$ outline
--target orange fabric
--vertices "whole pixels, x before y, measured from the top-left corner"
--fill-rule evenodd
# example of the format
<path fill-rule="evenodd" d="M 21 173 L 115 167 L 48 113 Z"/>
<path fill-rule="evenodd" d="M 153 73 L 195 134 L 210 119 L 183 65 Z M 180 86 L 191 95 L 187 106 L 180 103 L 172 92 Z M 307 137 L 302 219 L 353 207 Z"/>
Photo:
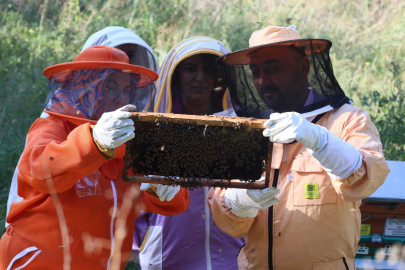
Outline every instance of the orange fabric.
<path fill-rule="evenodd" d="M 303 270 L 318 269 L 332 270 L 339 269 L 344 269 L 344 256 L 350 269 L 355 269 L 354 260 L 360 235 L 361 217 L 359 207 L 362 199 L 371 195 L 384 181 L 389 171 L 383 155 L 382 148 L 378 132 L 365 111 L 347 104 L 340 108 L 329 112 L 316 123 L 321 125 L 340 138 L 356 147 L 363 157 L 362 166 L 346 179 L 338 180 L 332 180 L 319 164 L 307 151 L 301 144 L 297 143 L 287 145 L 275 144 L 273 151 L 272 178 L 275 169 L 279 168 L 279 175 L 277 187 L 281 190 L 279 196 L 280 202 L 273 207 L 273 214 L 272 249 L 273 269 L 299 269 Z M 245 236 L 246 244 L 238 256 L 239 269 L 267 269 L 269 244 L 268 210 L 260 211 L 255 218 L 240 218 L 227 209 L 224 199 L 225 190 L 211 189 L 208 196 L 208 202 L 213 214 L 213 219 L 217 226 L 227 233 L 235 237 Z M 306 183 L 317 183 L 319 188 L 319 199 L 306 199 L 304 187 Z M 287 181 L 287 175 L 292 175 L 293 181 Z"/>
<path fill-rule="evenodd" d="M 14 257 L 18 253 L 27 248 L 35 246 L 33 244 L 26 241 L 14 234 L 9 234 L 5 233 L 0 240 L 0 269 L 7 269 L 9 263 Z M 27 270 L 40 270 L 63 269 L 63 257 L 46 251 L 41 250 L 41 252 L 30 262 L 22 269 Z M 70 270 L 105 270 L 107 265 L 106 263 L 102 264 L 87 263 L 82 261 L 73 259 L 70 265 Z M 32 251 L 20 259 L 16 260 L 11 268 L 11 270 L 15 269 L 25 264 L 37 251 Z M 122 270 L 125 266 L 126 262 L 123 262 L 121 266 Z"/>
<path fill-rule="evenodd" d="M 63 81 L 67 72 L 68 74 L 71 70 L 86 69 L 110 68 L 128 71 L 134 73 L 145 75 L 153 81 L 154 81 L 158 78 L 158 74 L 154 71 L 144 67 L 135 65 L 129 64 L 128 56 L 121 50 L 103 45 L 96 45 L 88 48 L 75 57 L 73 62 L 57 64 L 46 68 L 43 72 L 48 79 L 53 75 L 57 75 L 59 82 Z M 149 80 L 145 81 L 143 80 L 139 83 L 142 85 L 149 84 Z"/>
<path fill-rule="evenodd" d="M 142 192 L 141 198 L 141 202 L 143 206 L 142 210 L 146 212 L 151 212 L 158 213 L 162 215 L 167 216 L 173 215 L 173 213 L 178 214 L 182 213 L 186 211 L 189 205 L 190 196 L 187 189 L 181 188 L 179 192 L 172 200 L 169 206 L 166 201 L 161 202 L 158 197 L 147 192 Z M 166 205 L 167 206 L 163 208 L 161 207 Z"/>
<path fill-rule="evenodd" d="M 189 201 L 188 191 L 183 189 L 169 202 L 162 202 L 155 196 L 139 191 L 139 184 L 132 184 L 123 182 L 120 177 L 123 168 L 122 151 L 118 151 L 116 157 L 109 161 L 100 153 L 91 136 L 89 123 L 78 126 L 63 119 L 51 115 L 46 118 L 39 118 L 28 131 L 26 148 L 19 163 L 18 188 L 19 196 L 23 197 L 23 202 L 14 202 L 11 206 L 7 221 L 11 223 L 13 235 L 18 237 L 43 251 L 43 254 L 51 253 L 56 256 L 63 256 L 63 245 L 60 226 L 55 206 L 59 200 L 65 218 L 70 240 L 70 250 L 72 259 L 88 264 L 105 265 L 111 253 L 110 227 L 114 206 L 114 189 L 116 190 L 117 208 L 117 213 L 113 228 L 115 230 L 124 198 L 132 186 L 137 186 L 137 192 L 131 202 L 124 226 L 126 236 L 123 241 L 121 250 L 122 254 L 122 260 L 126 262 L 130 253 L 132 245 L 132 234 L 134 230 L 134 222 L 142 206 L 147 211 L 153 210 L 158 213 L 168 215 L 179 214 L 187 209 Z M 99 183 L 102 194 L 82 197 L 77 196 L 75 182 L 97 171 L 99 175 Z M 24 245 L 5 237 L 0 243 L 0 249 L 7 250 L 5 265 L 23 249 Z M 93 239 L 105 244 L 98 250 L 92 250 Z M 63 269 L 58 263 L 43 269 Z M 41 255 L 36 260 L 46 263 L 47 256 Z M 48 186 L 53 183 L 53 189 Z"/>
<path fill-rule="evenodd" d="M 71 188 L 76 181 L 96 171 L 101 165 L 107 161 L 99 152 L 97 147 L 94 143 L 90 132 L 90 128 L 89 124 L 85 124 L 76 128 L 63 120 L 51 117 L 41 118 L 34 122 L 28 133 L 28 137 L 27 144 L 18 167 L 20 177 L 24 178 L 25 182 L 41 193 L 57 193 L 65 191 Z M 50 190 L 47 183 L 47 179 L 52 179 L 56 191 Z M 23 187 L 22 192 L 27 191 Z"/>

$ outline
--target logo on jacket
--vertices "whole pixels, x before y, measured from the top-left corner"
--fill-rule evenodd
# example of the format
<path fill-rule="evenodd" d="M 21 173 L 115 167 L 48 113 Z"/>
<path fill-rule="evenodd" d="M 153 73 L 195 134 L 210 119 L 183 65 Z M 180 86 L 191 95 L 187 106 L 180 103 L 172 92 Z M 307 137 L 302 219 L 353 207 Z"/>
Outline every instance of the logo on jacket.
<path fill-rule="evenodd" d="M 305 186 L 305 198 L 310 199 L 318 199 L 319 197 L 319 193 L 318 184 L 306 183 Z"/>

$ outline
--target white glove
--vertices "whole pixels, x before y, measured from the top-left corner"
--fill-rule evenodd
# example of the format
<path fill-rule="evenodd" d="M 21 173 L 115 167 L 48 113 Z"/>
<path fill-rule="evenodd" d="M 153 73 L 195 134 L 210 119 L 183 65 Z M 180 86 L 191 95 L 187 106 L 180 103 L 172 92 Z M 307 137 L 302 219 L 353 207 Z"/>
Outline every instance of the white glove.
<path fill-rule="evenodd" d="M 311 123 L 303 117 L 299 113 L 293 112 L 289 112 L 285 113 L 274 113 L 270 115 L 270 119 L 265 122 L 264 125 L 265 127 L 269 127 L 262 132 L 265 137 L 269 137 L 270 141 L 274 142 L 283 143 L 291 141 L 296 140 L 308 149 L 311 149 L 315 151 L 322 147 L 326 142 L 326 132 L 328 132 L 325 128 Z"/>
<path fill-rule="evenodd" d="M 129 118 L 132 114 L 128 111 L 132 111 L 136 109 L 136 105 L 127 105 L 115 111 L 104 113 L 98 121 L 93 130 L 93 136 L 100 144 L 109 149 L 114 149 L 126 142 L 134 138 L 135 136 L 134 129 L 135 131 L 134 122 Z"/>
<path fill-rule="evenodd" d="M 252 218 L 256 217 L 258 210 L 264 210 L 277 203 L 279 199 L 274 197 L 280 193 L 280 191 L 278 188 L 270 187 L 262 190 L 244 189 L 227 189 L 225 195 L 225 201 L 229 209 L 236 215 L 240 217 L 248 217 Z"/>
<path fill-rule="evenodd" d="M 353 146 L 334 135 L 325 128 L 311 123 L 298 113 L 294 112 L 289 112 L 280 114 L 276 113 L 271 114 L 269 119 L 263 125 L 268 128 L 263 131 L 263 135 L 269 138 L 271 142 L 285 143 L 291 141 L 296 140 L 308 149 L 308 151 L 318 162 L 333 180 L 343 179 L 349 176 L 361 166 L 362 162 L 362 157 L 359 151 Z"/>
<path fill-rule="evenodd" d="M 180 190 L 180 186 L 173 186 L 158 184 L 142 183 L 140 189 L 141 190 L 143 191 L 155 186 L 156 190 L 155 192 L 158 197 L 159 197 L 160 201 L 164 201 L 166 199 L 167 201 L 171 201 Z"/>

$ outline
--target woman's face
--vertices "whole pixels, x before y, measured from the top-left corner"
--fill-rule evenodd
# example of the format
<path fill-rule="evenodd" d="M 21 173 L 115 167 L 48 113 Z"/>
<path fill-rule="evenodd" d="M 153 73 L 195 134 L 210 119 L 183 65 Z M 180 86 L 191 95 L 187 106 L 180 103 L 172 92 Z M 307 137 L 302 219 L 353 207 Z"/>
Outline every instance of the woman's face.
<path fill-rule="evenodd" d="M 121 50 L 126 53 L 129 59 L 129 64 L 131 64 L 135 65 L 136 63 L 136 51 L 138 46 L 134 44 L 126 43 L 127 44 L 123 44 L 115 47 L 120 50 Z"/>
<path fill-rule="evenodd" d="M 211 67 L 206 64 L 201 54 L 198 54 L 185 59 L 181 62 L 180 66 L 179 75 L 179 79 L 182 95 L 183 104 L 188 102 L 195 104 L 203 103 L 211 101 L 211 95 L 214 87 L 215 77 Z"/>
<path fill-rule="evenodd" d="M 134 90 L 131 83 L 130 74 L 116 71 L 112 74 L 111 74 L 105 86 L 103 94 L 104 95 L 103 100 L 103 112 L 108 112 L 116 110 L 130 103 L 131 96 Z"/>

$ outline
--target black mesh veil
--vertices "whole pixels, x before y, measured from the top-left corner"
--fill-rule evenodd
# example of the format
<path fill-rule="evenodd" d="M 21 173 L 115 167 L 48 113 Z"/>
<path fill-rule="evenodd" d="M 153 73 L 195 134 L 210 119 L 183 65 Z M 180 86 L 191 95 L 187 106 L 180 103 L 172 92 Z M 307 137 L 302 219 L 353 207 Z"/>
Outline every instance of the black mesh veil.
<path fill-rule="evenodd" d="M 309 85 L 313 88 L 313 101 L 296 112 L 302 113 L 309 112 L 329 105 L 334 108 L 338 108 L 349 101 L 336 79 L 333 72 L 333 69 L 329 53 L 332 43 L 326 40 L 303 39 L 295 42 L 281 43 L 272 44 L 272 46 L 291 46 L 301 52 L 302 55 L 307 57 L 310 63 L 310 70 L 308 76 Z M 219 66 L 224 75 L 228 87 L 230 91 L 231 98 L 236 114 L 241 117 L 268 118 L 271 109 L 266 105 L 253 83 L 253 76 L 250 67 L 250 60 L 248 54 L 249 49 L 232 53 L 224 56 L 218 59 Z"/>

